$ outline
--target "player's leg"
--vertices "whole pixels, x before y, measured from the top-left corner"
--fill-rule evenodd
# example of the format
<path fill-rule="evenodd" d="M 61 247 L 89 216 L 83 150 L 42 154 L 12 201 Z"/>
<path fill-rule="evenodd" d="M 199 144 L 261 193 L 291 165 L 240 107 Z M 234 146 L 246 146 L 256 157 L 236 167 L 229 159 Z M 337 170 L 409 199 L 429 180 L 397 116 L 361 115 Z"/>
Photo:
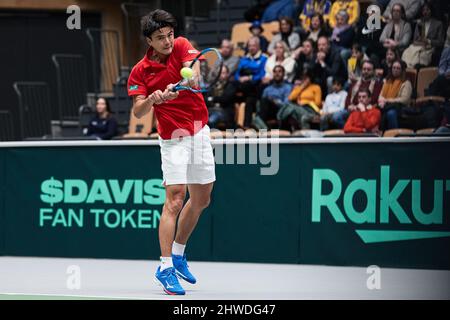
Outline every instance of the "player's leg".
<path fill-rule="evenodd" d="M 189 199 L 186 204 L 181 211 L 180 216 L 178 222 L 178 226 L 177 233 L 175 238 L 175 242 L 182 244 L 186 244 L 190 236 L 196 225 L 203 210 L 208 207 L 210 201 L 210 197 L 213 187 L 213 183 L 203 184 L 194 184 L 188 185 L 189 195 Z"/>
<path fill-rule="evenodd" d="M 206 184 L 192 184 L 188 185 L 189 194 L 189 198 L 182 210 L 179 217 L 176 235 L 172 248 L 172 261 L 178 275 L 183 279 L 193 284 L 196 283 L 196 279 L 189 270 L 184 251 L 188 240 L 198 222 L 200 216 L 204 209 L 208 207 L 213 186 L 213 182 Z"/>
<path fill-rule="evenodd" d="M 181 211 L 186 194 L 186 186 L 177 184 L 178 185 L 170 185 L 166 186 L 166 198 L 160 221 L 159 230 L 159 237 L 161 252 L 161 263 L 156 272 L 155 277 L 158 282 L 163 286 L 165 292 L 172 295 L 181 295 L 186 293 L 179 283 L 173 264 L 171 255 L 172 245 L 175 234 L 177 219 L 178 215 Z"/>

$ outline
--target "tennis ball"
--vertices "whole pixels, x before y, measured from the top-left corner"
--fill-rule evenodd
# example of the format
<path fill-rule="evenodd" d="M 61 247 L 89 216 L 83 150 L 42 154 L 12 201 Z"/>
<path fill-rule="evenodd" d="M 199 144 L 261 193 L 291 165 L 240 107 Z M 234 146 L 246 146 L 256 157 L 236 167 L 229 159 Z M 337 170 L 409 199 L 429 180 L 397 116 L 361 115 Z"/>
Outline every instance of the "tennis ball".
<path fill-rule="evenodd" d="M 193 74 L 193 70 L 191 68 L 187 67 L 183 67 L 180 71 L 180 75 L 185 79 L 188 79 L 192 78 Z"/>

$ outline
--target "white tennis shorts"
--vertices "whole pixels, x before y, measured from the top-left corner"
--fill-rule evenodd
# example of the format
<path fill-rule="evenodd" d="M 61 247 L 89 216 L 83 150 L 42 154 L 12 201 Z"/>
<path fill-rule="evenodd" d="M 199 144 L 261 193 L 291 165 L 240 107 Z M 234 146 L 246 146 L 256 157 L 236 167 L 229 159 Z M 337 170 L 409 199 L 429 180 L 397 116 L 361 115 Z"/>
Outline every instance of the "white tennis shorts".
<path fill-rule="evenodd" d="M 213 152 L 210 137 L 210 129 L 206 124 L 202 129 L 193 136 L 186 136 L 181 138 L 164 140 L 160 138 L 159 141 L 161 151 L 161 155 L 163 178 L 165 185 L 184 184 L 207 184 L 215 181 L 215 165 Z"/>

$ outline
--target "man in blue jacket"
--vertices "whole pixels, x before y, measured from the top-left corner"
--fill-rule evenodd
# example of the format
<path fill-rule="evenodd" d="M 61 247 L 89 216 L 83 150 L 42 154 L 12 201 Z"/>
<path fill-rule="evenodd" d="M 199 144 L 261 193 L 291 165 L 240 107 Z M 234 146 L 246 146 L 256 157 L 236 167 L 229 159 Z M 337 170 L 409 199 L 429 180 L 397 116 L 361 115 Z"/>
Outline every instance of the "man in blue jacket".
<path fill-rule="evenodd" d="M 248 41 L 247 47 L 249 52 L 241 58 L 235 76 L 235 84 L 237 88 L 238 95 L 241 95 L 246 105 L 245 110 L 244 128 L 249 128 L 252 120 L 252 114 L 256 108 L 256 104 L 260 91 L 260 83 L 265 74 L 265 65 L 267 60 L 267 56 L 263 54 L 260 48 L 259 37 L 252 36 Z"/>

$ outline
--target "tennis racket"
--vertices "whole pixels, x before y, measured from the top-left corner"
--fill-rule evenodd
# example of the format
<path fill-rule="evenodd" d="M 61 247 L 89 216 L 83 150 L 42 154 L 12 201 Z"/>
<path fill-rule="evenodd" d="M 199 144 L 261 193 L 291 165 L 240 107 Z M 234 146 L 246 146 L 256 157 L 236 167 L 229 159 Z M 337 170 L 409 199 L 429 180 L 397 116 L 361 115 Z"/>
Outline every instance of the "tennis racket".
<path fill-rule="evenodd" d="M 208 92 L 213 85 L 219 80 L 223 64 L 223 59 L 219 51 L 214 48 L 208 48 L 201 51 L 194 59 L 189 66 L 195 73 L 191 79 L 183 79 L 176 84 L 171 91 L 189 90 L 196 93 L 200 92 L 203 93 Z"/>

